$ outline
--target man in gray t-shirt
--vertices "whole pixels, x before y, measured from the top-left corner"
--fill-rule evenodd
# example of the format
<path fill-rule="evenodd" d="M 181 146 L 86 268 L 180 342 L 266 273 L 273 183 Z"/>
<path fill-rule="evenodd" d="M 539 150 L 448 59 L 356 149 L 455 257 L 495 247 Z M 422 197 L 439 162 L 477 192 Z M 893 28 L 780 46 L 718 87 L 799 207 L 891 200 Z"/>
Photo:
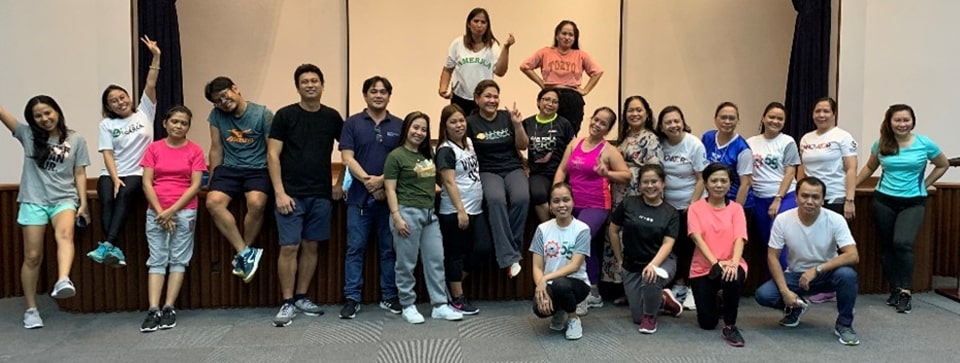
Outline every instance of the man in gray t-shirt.
<path fill-rule="evenodd" d="M 784 310 L 784 316 L 779 322 L 781 326 L 792 327 L 798 326 L 800 317 L 807 309 L 808 303 L 803 296 L 826 292 L 836 292 L 838 316 L 833 330 L 842 345 L 858 345 L 859 341 L 852 327 L 858 287 L 857 273 L 853 268 L 859 261 L 858 249 L 843 216 L 822 207 L 826 193 L 826 185 L 814 176 L 799 180 L 796 188 L 797 208 L 789 210 L 777 216 L 774 222 L 769 243 L 767 260 L 772 278 L 756 290 L 755 299 L 760 305 Z M 787 250 L 788 267 L 784 272 L 778 260 L 784 246 Z"/>

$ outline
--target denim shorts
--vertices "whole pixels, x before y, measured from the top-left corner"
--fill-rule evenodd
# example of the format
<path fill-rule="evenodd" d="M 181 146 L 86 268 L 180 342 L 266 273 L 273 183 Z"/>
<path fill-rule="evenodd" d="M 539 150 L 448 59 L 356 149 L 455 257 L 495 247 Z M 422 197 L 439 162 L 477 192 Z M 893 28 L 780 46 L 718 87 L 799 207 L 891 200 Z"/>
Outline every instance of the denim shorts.
<path fill-rule="evenodd" d="M 72 203 L 68 203 L 45 205 L 30 203 L 21 203 L 18 214 L 17 223 L 23 226 L 41 226 L 49 224 L 53 217 L 61 212 L 68 210 L 76 210 L 77 206 Z"/>

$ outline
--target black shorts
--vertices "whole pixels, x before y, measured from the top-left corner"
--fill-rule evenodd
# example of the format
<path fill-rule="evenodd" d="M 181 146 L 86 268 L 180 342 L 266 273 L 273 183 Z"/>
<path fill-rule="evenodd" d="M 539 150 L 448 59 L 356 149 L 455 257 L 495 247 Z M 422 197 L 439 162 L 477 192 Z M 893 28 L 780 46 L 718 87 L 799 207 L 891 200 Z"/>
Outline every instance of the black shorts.
<path fill-rule="evenodd" d="M 226 194 L 232 198 L 235 198 L 250 191 L 258 191 L 263 193 L 269 195 L 272 189 L 268 171 L 266 168 L 260 169 L 244 169 L 221 165 L 214 169 L 213 176 L 210 181 L 209 190 L 221 192 Z"/>

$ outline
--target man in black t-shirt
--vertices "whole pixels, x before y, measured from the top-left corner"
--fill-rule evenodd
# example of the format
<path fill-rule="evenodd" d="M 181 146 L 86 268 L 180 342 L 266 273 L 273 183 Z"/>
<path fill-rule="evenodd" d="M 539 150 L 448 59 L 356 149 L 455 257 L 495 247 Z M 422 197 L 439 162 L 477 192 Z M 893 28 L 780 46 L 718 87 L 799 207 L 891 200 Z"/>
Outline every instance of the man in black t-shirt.
<path fill-rule="evenodd" d="M 278 261 L 278 268 L 283 304 L 273 321 L 276 327 L 289 326 L 298 311 L 313 316 L 323 314 L 323 310 L 308 298 L 306 292 L 312 280 L 318 258 L 318 242 L 329 240 L 332 202 L 343 198 L 341 183 L 343 176 L 341 172 L 336 185 L 332 185 L 331 166 L 331 157 L 334 141 L 339 139 L 344 122 L 340 113 L 320 103 L 324 82 L 323 74 L 316 65 L 304 64 L 297 68 L 293 76 L 301 100 L 278 110 L 274 118 L 268 142 L 268 169 L 275 194 L 276 206 L 275 212 L 281 249 Z"/>

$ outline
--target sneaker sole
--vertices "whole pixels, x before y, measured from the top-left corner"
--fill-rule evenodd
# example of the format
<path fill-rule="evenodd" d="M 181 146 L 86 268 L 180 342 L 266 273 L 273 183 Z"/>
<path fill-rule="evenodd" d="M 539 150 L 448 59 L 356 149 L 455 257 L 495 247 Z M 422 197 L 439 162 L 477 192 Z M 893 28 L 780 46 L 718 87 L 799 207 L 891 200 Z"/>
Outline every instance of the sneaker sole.
<path fill-rule="evenodd" d="M 160 324 L 159 329 L 164 330 L 170 329 L 176 327 L 176 323 L 174 323 L 170 325 L 161 325 Z"/>
<path fill-rule="evenodd" d="M 281 322 L 275 321 L 273 323 L 275 327 L 284 327 L 288 326 L 292 324 L 293 320 L 292 319 L 290 320 L 285 322 Z"/>
<path fill-rule="evenodd" d="M 567 335 L 564 337 L 568 340 L 577 340 L 581 338 L 582 338 L 582 334 L 575 336 L 571 336 Z"/>
<path fill-rule="evenodd" d="M 648 330 L 641 328 L 638 329 L 639 333 L 646 334 L 652 334 L 656 332 L 658 330 L 654 329 L 652 330 Z"/>
<path fill-rule="evenodd" d="M 120 263 L 120 259 L 114 256 L 106 256 L 102 259 L 101 263 L 110 267 L 111 267 L 117 268 Z"/>
<path fill-rule="evenodd" d="M 73 297 L 77 294 L 75 288 L 64 288 L 59 290 L 51 292 L 50 296 L 53 298 L 58 299 L 64 299 Z"/>
<path fill-rule="evenodd" d="M 859 340 L 851 342 L 850 342 L 843 340 L 839 332 L 835 330 L 834 332 L 837 337 L 838 337 L 838 341 L 843 345 L 850 346 L 855 346 L 860 344 Z"/>
<path fill-rule="evenodd" d="M 263 250 L 257 249 L 252 252 L 256 254 L 253 260 L 252 268 L 250 270 L 249 274 L 243 277 L 243 281 L 248 284 L 253 278 L 258 269 Z"/>
<path fill-rule="evenodd" d="M 425 322 L 425 319 L 422 318 L 418 319 L 409 319 L 405 317 L 404 316 L 404 320 L 412 324 L 421 324 Z"/>
<path fill-rule="evenodd" d="M 460 313 L 463 315 L 475 315 L 479 314 L 480 310 L 479 309 L 472 311 L 466 311 L 458 309 L 454 309 L 455 311 Z"/>
<path fill-rule="evenodd" d="M 140 328 L 140 332 L 144 333 L 148 333 L 157 331 L 159 329 L 157 328 Z"/>
<path fill-rule="evenodd" d="M 319 316 L 324 314 L 325 313 L 321 311 L 319 312 L 310 312 L 298 309 L 300 313 L 301 313 L 308 316 L 315 317 Z"/>
<path fill-rule="evenodd" d="M 45 326 L 42 324 L 26 325 L 25 323 L 24 328 L 27 329 L 37 329 L 42 328 Z"/>
<path fill-rule="evenodd" d="M 448 321 L 459 321 L 463 320 L 463 316 L 462 315 L 458 317 L 454 316 L 453 317 L 447 316 L 436 316 L 432 315 L 431 317 L 434 319 L 440 320 L 440 319 Z"/>
<path fill-rule="evenodd" d="M 803 309 L 799 315 L 798 315 L 797 319 L 794 323 L 790 324 L 783 323 L 783 321 L 779 322 L 779 325 L 786 327 L 796 327 L 798 326 L 800 322 L 800 318 L 804 315 L 807 309 Z"/>
<path fill-rule="evenodd" d="M 728 341 L 726 337 L 722 337 L 725 342 L 729 345 L 733 347 L 744 347 L 745 344 L 743 343 L 733 342 L 729 340 Z"/>
<path fill-rule="evenodd" d="M 382 303 L 378 306 L 380 306 L 380 308 L 394 314 L 401 314 L 402 312 L 402 310 L 398 310 L 390 308 L 389 306 Z"/>
<path fill-rule="evenodd" d="M 353 314 L 346 316 L 345 317 L 342 313 L 338 315 L 340 319 L 353 319 L 355 318 L 357 313 L 361 310 L 360 307 L 360 305 L 357 305 L 357 307 Z"/>
<path fill-rule="evenodd" d="M 94 255 L 93 252 L 91 252 L 86 255 L 86 256 L 92 260 L 97 263 L 103 263 L 103 258 L 99 258 Z"/>

